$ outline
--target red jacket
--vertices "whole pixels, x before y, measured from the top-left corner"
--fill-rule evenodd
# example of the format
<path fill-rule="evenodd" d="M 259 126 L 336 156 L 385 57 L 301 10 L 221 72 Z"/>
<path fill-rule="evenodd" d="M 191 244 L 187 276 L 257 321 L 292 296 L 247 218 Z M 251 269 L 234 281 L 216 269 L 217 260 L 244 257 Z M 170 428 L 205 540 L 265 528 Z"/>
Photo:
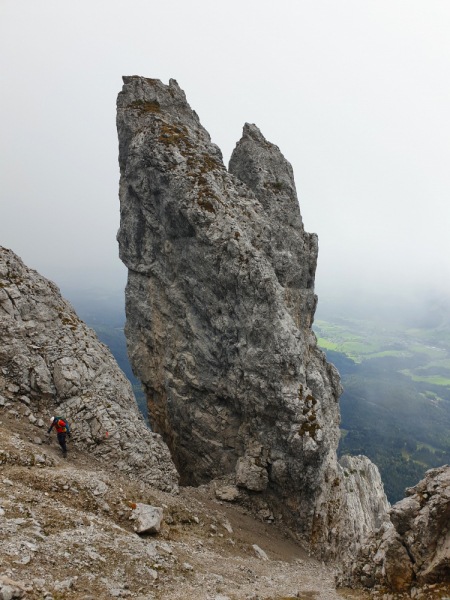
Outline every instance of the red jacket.
<path fill-rule="evenodd" d="M 52 427 L 56 428 L 57 433 L 69 433 L 69 429 L 67 424 L 64 420 L 60 419 L 55 419 L 52 423 L 48 431 L 50 434 Z"/>

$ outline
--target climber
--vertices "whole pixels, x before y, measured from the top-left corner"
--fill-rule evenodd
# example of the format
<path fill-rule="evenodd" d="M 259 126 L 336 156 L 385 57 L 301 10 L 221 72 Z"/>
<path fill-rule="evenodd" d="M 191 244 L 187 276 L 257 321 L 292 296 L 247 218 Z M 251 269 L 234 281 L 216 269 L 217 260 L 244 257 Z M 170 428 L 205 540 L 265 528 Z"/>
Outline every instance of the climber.
<path fill-rule="evenodd" d="M 51 417 L 51 423 L 50 427 L 47 432 L 47 435 L 50 435 L 52 428 L 55 427 L 57 432 L 57 438 L 63 452 L 63 458 L 67 458 L 66 435 L 70 438 L 71 436 L 67 419 L 58 415 L 57 417 Z"/>

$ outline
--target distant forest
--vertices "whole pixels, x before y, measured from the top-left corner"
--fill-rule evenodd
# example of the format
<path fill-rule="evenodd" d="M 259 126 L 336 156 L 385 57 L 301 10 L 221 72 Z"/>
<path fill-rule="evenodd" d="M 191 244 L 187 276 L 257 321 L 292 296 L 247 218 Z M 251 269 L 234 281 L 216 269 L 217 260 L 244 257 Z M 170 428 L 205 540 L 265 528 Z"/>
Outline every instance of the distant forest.
<path fill-rule="evenodd" d="M 344 391 L 340 401 L 342 421 L 341 426 L 342 433 L 338 451 L 339 455 L 348 454 L 354 455 L 363 454 L 370 458 L 379 468 L 387 496 L 392 504 L 404 497 L 405 488 L 415 485 L 429 468 L 450 464 L 450 388 L 412 379 L 399 371 L 413 366 L 417 368 L 429 363 L 429 356 L 419 353 L 407 358 L 389 356 L 371 359 L 356 363 L 342 353 L 326 350 L 327 359 L 337 367 L 341 375 Z M 436 396 L 440 398 L 439 402 L 433 401 Z"/>

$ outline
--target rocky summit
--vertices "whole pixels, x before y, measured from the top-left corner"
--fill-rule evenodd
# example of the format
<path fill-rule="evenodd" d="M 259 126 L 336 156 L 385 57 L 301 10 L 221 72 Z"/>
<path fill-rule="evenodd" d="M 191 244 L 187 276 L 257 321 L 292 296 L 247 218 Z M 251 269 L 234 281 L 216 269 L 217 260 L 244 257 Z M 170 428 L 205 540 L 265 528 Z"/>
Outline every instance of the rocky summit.
<path fill-rule="evenodd" d="M 144 481 L 167 491 L 176 491 L 178 487 L 178 475 L 167 448 L 160 435 L 150 431 L 138 409 L 130 383 L 120 369 L 108 348 L 98 340 L 96 333 L 79 319 L 70 303 L 62 297 L 56 285 L 25 265 L 20 258 L 11 251 L 0 246 L 0 405 L 12 419 L 26 418 L 34 426 L 36 439 L 48 428 L 50 416 L 62 415 L 68 418 L 73 439 L 79 448 L 86 450 L 106 463 L 113 464 L 122 472 L 137 475 Z"/>
<path fill-rule="evenodd" d="M 157 80 L 133 76 L 126 78 L 117 102 L 117 123 L 119 142 L 121 224 L 118 234 L 120 256 L 128 269 L 126 300 L 128 353 L 133 370 L 144 386 L 152 428 L 164 436 L 184 484 L 198 485 L 216 478 L 226 478 L 230 494 L 246 495 L 256 503 L 263 503 L 292 526 L 322 557 L 334 557 L 357 544 L 362 535 L 385 520 L 388 506 L 377 468 L 365 458 L 352 460 L 350 471 L 337 463 L 336 452 L 339 439 L 339 399 L 342 389 L 338 372 L 321 351 L 311 328 L 317 301 L 314 286 L 318 249 L 317 236 L 304 230 L 291 166 L 275 144 L 268 142 L 255 125 L 246 124 L 226 170 L 222 156 L 174 79 L 167 86 Z"/>

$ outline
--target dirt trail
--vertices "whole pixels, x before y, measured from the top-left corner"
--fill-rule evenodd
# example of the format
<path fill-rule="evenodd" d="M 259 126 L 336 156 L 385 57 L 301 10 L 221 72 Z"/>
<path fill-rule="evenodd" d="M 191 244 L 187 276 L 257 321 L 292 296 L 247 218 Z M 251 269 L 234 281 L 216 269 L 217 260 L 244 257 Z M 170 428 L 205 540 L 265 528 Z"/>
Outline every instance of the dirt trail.
<path fill-rule="evenodd" d="M 0 504 L 2 508 L 0 540 L 1 573 L 28 586 L 27 598 L 107 599 L 120 597 L 125 598 L 182 600 L 233 599 L 257 598 L 278 600 L 289 598 L 332 600 L 340 597 L 334 589 L 333 570 L 311 558 L 282 523 L 260 522 L 242 506 L 216 500 L 212 488 L 182 488 L 179 495 L 166 494 L 115 470 L 107 470 L 103 464 L 77 448 L 70 441 L 68 459 L 63 461 L 54 433 L 50 445 L 32 443 L 36 437 L 45 438 L 44 431 L 29 423 L 28 418 L 10 414 L 7 407 L 0 416 Z M 130 503 L 141 502 L 164 507 L 164 520 L 161 532 L 154 536 L 138 536 L 134 531 Z M 254 544 L 267 554 L 268 560 L 260 557 Z"/>

